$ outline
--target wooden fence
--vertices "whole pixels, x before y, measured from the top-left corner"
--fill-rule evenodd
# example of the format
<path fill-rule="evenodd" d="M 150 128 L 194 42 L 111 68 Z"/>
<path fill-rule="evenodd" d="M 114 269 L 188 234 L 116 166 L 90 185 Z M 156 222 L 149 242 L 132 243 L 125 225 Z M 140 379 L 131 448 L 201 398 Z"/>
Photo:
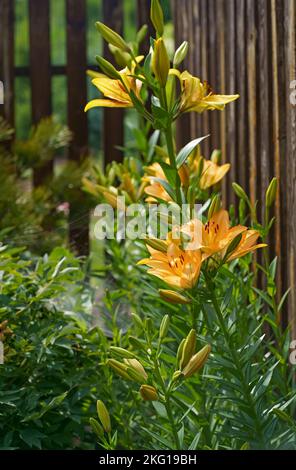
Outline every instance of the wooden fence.
<path fill-rule="evenodd" d="M 277 254 L 279 263 L 277 282 L 279 293 L 291 286 L 288 304 L 283 320 L 286 325 L 288 320 L 292 323 L 294 338 L 296 338 L 296 205 L 296 105 L 292 103 L 293 82 L 296 78 L 296 52 L 295 45 L 296 23 L 296 0 L 187 0 L 183 2 L 173 0 L 176 44 L 189 39 L 191 46 L 185 65 L 193 73 L 210 83 L 214 90 L 221 93 L 240 93 L 240 99 L 228 107 L 224 113 L 213 112 L 199 116 L 193 114 L 185 116 L 179 128 L 179 145 L 199 135 L 212 134 L 203 147 L 207 157 L 211 149 L 222 148 L 223 160 L 231 163 L 231 171 L 223 190 L 227 204 L 236 202 L 230 183 L 236 180 L 251 196 L 252 201 L 258 200 L 258 207 L 262 217 L 266 189 L 273 176 L 279 177 L 280 186 L 275 213 L 277 220 L 270 242 L 271 250 Z"/>
<path fill-rule="evenodd" d="M 60 0 L 66 3 L 66 27 L 67 50 L 66 64 L 62 66 L 52 65 L 50 54 L 50 0 L 28 0 L 30 52 L 30 59 L 29 66 L 16 67 L 14 63 L 14 20 L 15 0 L 0 0 L 0 80 L 4 82 L 5 97 L 4 106 L 0 106 L 0 113 L 14 126 L 15 121 L 14 110 L 15 99 L 21 99 L 14 94 L 16 77 L 29 77 L 31 82 L 31 108 L 32 122 L 36 123 L 43 117 L 49 116 L 52 111 L 52 77 L 58 75 L 67 76 L 67 123 L 73 134 L 73 139 L 68 157 L 70 160 L 79 161 L 86 155 L 88 146 L 88 136 L 87 117 L 83 110 L 87 100 L 87 82 L 86 71 L 87 67 L 86 16 L 87 0 Z M 103 149 L 109 149 L 105 153 L 105 162 L 121 159 L 121 152 L 115 147 L 123 145 L 124 134 L 123 129 L 123 111 L 105 109 L 104 117 Z M 69 228 L 71 245 L 75 247 L 81 254 L 88 254 L 88 223 L 82 213 L 83 209 L 83 203 L 80 208 L 70 209 L 70 221 Z M 119 32 L 123 31 L 123 0 L 98 0 L 98 15 L 96 19 L 104 22 Z M 151 27 L 149 18 L 150 0 L 135 0 L 135 8 L 137 8 L 137 20 L 139 25 L 146 23 Z M 53 161 L 34 173 L 34 184 L 39 185 L 53 170 Z M 99 17 L 99 5 L 103 5 L 103 18 Z M 109 49 L 105 47 L 104 53 L 111 60 Z M 148 41 L 143 48 L 148 48 Z"/>
<path fill-rule="evenodd" d="M 261 213 L 266 189 L 271 178 L 275 175 L 279 178 L 280 186 L 275 213 L 277 221 L 271 241 L 271 249 L 277 253 L 279 262 L 277 285 L 281 293 L 290 286 L 289 306 L 284 316 L 284 324 L 291 320 L 296 338 L 296 294 L 295 287 L 296 265 L 296 106 L 292 104 L 292 81 L 296 79 L 295 24 L 295 0 L 172 0 L 174 15 L 176 44 L 189 39 L 191 46 L 185 67 L 211 84 L 214 90 L 221 93 L 240 93 L 240 100 L 228 107 L 224 113 L 214 112 L 204 113 L 201 117 L 194 114 L 185 115 L 178 129 L 178 146 L 197 136 L 210 133 L 211 137 L 203 146 L 205 156 L 209 156 L 210 149 L 221 148 L 224 161 L 231 162 L 231 174 L 223 188 L 223 193 L 227 204 L 237 202 L 229 184 L 230 180 L 239 182 L 251 196 L 252 201 L 258 200 Z M 14 67 L 14 0 L 0 0 L 0 80 L 4 81 L 5 99 L 3 113 L 10 123 L 14 125 L 14 79 L 18 76 L 31 77 L 31 106 L 33 123 L 51 113 L 51 77 L 55 75 L 66 75 L 68 87 L 68 124 L 75 136 L 68 157 L 77 161 L 85 156 L 87 149 L 87 119 L 82 110 L 86 101 L 86 0 L 66 0 L 67 28 L 67 62 L 65 66 L 51 65 L 50 50 L 49 21 L 50 0 L 29 0 L 30 46 L 30 63 L 28 67 Z M 107 161 L 121 159 L 121 154 L 115 147 L 123 145 L 123 111 L 104 110 L 103 147 L 109 151 L 105 153 Z M 103 21 L 120 33 L 123 28 L 123 0 L 101 0 L 103 4 Z M 71 239 L 82 252 L 87 252 L 88 229 L 84 220 L 84 227 L 74 225 L 70 232 Z M 138 24 L 149 23 L 150 0 L 135 0 Z M 45 174 L 52 171 L 52 163 L 34 174 L 35 184 L 39 184 Z M 143 46 L 147 50 L 149 46 L 148 40 Z M 77 213 L 71 213 L 71 218 L 77 218 Z"/>

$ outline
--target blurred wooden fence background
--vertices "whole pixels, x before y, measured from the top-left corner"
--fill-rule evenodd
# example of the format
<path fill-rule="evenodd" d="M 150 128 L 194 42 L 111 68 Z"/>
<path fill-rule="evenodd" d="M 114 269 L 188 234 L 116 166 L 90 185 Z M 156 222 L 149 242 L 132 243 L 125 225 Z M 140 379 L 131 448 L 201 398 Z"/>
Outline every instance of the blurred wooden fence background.
<path fill-rule="evenodd" d="M 296 6 L 295 0 L 171 0 L 174 14 L 176 46 L 184 40 L 189 40 L 191 45 L 184 67 L 210 83 L 214 90 L 221 93 L 240 93 L 240 100 L 228 107 L 224 113 L 215 112 L 203 113 L 202 118 L 195 114 L 185 115 L 178 128 L 178 146 L 197 136 L 210 133 L 211 137 L 202 147 L 207 158 L 211 149 L 221 148 L 224 160 L 231 163 L 231 173 L 222 190 L 227 204 L 236 202 L 229 181 L 238 181 L 250 195 L 253 201 L 258 199 L 261 212 L 267 186 L 274 174 L 279 178 L 280 186 L 275 213 L 277 221 L 271 241 L 272 248 L 278 255 L 279 265 L 277 282 L 281 293 L 291 285 L 288 308 L 283 319 L 284 324 L 291 320 L 296 338 L 296 294 L 295 290 L 296 262 L 296 107 L 291 101 L 293 81 L 296 77 L 296 52 L 295 48 Z M 31 77 L 32 94 L 31 103 L 33 123 L 51 113 L 51 76 L 56 75 L 66 75 L 68 87 L 68 125 L 75 135 L 68 158 L 75 160 L 83 158 L 87 150 L 87 119 L 82 110 L 87 100 L 85 71 L 87 67 L 86 50 L 86 0 L 66 0 L 67 24 L 67 66 L 52 66 L 50 56 L 49 14 L 50 0 L 29 0 L 30 44 L 30 67 L 14 67 L 14 0 L 0 0 L 0 78 L 5 84 L 5 102 L 0 111 L 13 126 L 14 122 L 14 80 L 16 76 Z M 122 154 L 115 147 L 123 145 L 123 110 L 104 110 L 104 145 L 106 161 L 119 160 Z M 123 29 L 123 0 L 101 0 L 103 4 L 103 18 L 97 17 L 120 33 Z M 149 22 L 150 0 L 135 0 L 138 26 Z M 81 252 L 86 251 L 88 234 L 86 228 L 82 237 L 81 228 L 76 225 L 69 235 Z M 34 176 L 36 186 L 52 168 L 52 163 L 44 169 L 38 170 Z M 149 41 L 144 44 L 144 49 L 148 49 Z M 77 213 L 70 216 L 77 218 Z"/>
<path fill-rule="evenodd" d="M 279 265 L 277 280 L 278 290 L 282 293 L 291 285 L 288 305 L 283 314 L 283 323 L 291 322 L 295 339 L 296 337 L 296 134 L 296 105 L 292 103 L 291 97 L 296 85 L 296 49 L 295 43 L 296 31 L 296 0 L 185 0 L 173 0 L 176 45 L 187 39 L 191 45 L 184 67 L 211 85 L 219 93 L 239 93 L 241 98 L 221 113 L 215 112 L 204 113 L 201 117 L 194 113 L 185 115 L 179 127 L 178 140 L 179 146 L 196 136 L 212 134 L 202 147 L 208 158 L 211 149 L 222 148 L 223 160 L 231 163 L 231 170 L 223 189 L 223 196 L 228 204 L 237 202 L 229 182 L 236 181 L 251 195 L 252 201 L 258 200 L 259 212 L 263 218 L 263 204 L 267 187 L 273 176 L 278 176 L 280 185 L 276 205 L 275 214 L 277 219 L 270 242 L 272 252 L 277 254 Z"/>

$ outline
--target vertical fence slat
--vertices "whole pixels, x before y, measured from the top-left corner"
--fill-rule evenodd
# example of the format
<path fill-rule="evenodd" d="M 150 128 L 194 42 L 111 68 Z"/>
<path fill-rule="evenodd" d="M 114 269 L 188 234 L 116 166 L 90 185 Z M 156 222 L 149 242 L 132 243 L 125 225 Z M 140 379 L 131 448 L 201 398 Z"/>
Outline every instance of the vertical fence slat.
<path fill-rule="evenodd" d="M 225 44 L 226 50 L 226 61 L 225 65 L 226 75 L 226 90 L 227 94 L 232 94 L 237 91 L 236 82 L 236 58 L 235 54 L 236 48 L 236 34 L 235 11 L 235 0 L 230 0 L 226 2 L 226 40 Z M 236 109 L 237 103 L 231 103 L 225 111 L 226 115 L 226 137 L 227 145 L 226 150 L 227 152 L 226 159 L 231 165 L 229 175 L 231 181 L 237 181 L 237 171 L 236 156 L 237 152 L 236 143 Z M 227 186 L 227 198 L 228 204 L 235 204 L 235 198 L 230 183 Z"/>
<path fill-rule="evenodd" d="M 281 178 L 281 157 L 280 134 L 280 119 L 285 116 L 281 116 L 280 101 L 279 74 L 279 63 L 281 56 L 281 52 L 278 48 L 279 33 L 277 21 L 277 0 L 271 0 L 271 25 L 272 47 L 272 111 L 272 118 L 273 136 L 272 140 L 273 144 L 273 156 L 274 164 L 273 169 L 274 175 L 278 178 L 279 186 L 280 187 L 282 183 Z M 275 209 L 276 223 L 274 228 L 275 234 L 275 254 L 276 252 L 278 262 L 276 278 L 278 301 L 282 290 L 282 278 L 281 273 L 282 269 L 281 250 L 281 242 L 282 236 L 280 227 L 282 218 L 280 190 L 277 191 Z"/>
<path fill-rule="evenodd" d="M 200 0 L 201 28 L 201 34 L 200 38 L 201 48 L 201 72 L 200 77 L 202 81 L 208 81 L 208 76 L 209 72 L 208 67 L 208 60 L 209 56 L 207 36 L 208 36 L 208 4 L 207 0 Z M 210 119 L 209 112 L 205 112 L 202 116 L 202 135 L 206 135 L 211 134 L 210 123 Z M 202 145 L 202 152 L 205 158 L 209 158 L 210 150 L 210 139 L 206 139 Z M 191 72 L 194 73 L 194 71 Z"/>
<path fill-rule="evenodd" d="M 51 83 L 50 60 L 50 47 L 49 24 L 49 0 L 29 0 L 30 49 L 30 67 L 31 89 L 31 106 L 32 120 L 33 124 L 37 124 L 42 118 L 47 117 L 51 114 Z M 53 167 L 53 162 L 48 162 L 41 168 L 34 170 L 34 185 L 37 186 L 43 183 L 46 179 L 52 175 Z"/>
<path fill-rule="evenodd" d="M 137 0 L 137 25 L 139 30 L 145 23 L 148 27 L 148 31 L 147 35 L 145 39 L 141 45 L 141 53 L 145 55 L 149 52 L 150 46 L 150 38 L 151 36 L 152 38 L 155 33 L 152 23 L 150 19 L 150 3 L 145 0 Z"/>
<path fill-rule="evenodd" d="M 292 338 L 296 339 L 296 294 L 295 290 L 296 284 L 296 212 L 295 208 L 296 206 L 296 106 L 292 104 L 290 97 L 291 93 L 290 84 L 293 80 L 296 80 L 296 48 L 295 39 L 296 17 L 296 7 L 294 1 L 285 0 L 285 10 L 284 14 L 285 34 L 286 38 L 285 43 L 286 71 L 287 109 L 286 132 L 286 145 L 287 185 L 287 191 L 286 196 L 288 200 L 288 217 L 287 221 L 288 227 L 288 244 L 287 248 L 288 270 L 288 282 L 291 289 L 288 305 L 288 319 L 291 326 Z"/>
<path fill-rule="evenodd" d="M 69 127 L 73 133 L 73 138 L 69 152 L 69 159 L 79 163 L 86 156 L 88 138 L 87 117 L 84 108 L 87 101 L 86 82 L 86 66 L 87 62 L 86 57 L 86 5 L 85 0 L 67 0 L 66 5 L 67 27 L 67 75 L 68 103 L 67 107 L 68 111 L 68 123 Z M 69 230 L 70 244 L 81 254 L 88 254 L 88 230 L 89 216 L 82 203 L 77 201 L 70 201 L 70 226 Z"/>
<path fill-rule="evenodd" d="M 255 203 L 257 196 L 257 162 L 256 158 L 257 152 L 257 88 L 256 84 L 257 82 L 257 66 L 256 55 L 257 35 L 257 31 L 255 15 L 255 7 L 254 0 L 247 0 L 247 71 L 248 69 L 247 78 L 248 108 L 248 123 L 249 145 L 248 161 L 249 163 L 249 178 L 250 198 L 253 205 Z"/>
<path fill-rule="evenodd" d="M 248 151 L 246 126 L 247 118 L 246 82 L 247 78 L 246 69 L 246 33 L 245 28 L 246 8 L 246 4 L 245 0 L 237 0 L 236 5 L 236 15 L 237 31 L 236 52 L 237 82 L 236 92 L 240 94 L 239 102 L 237 106 L 237 153 L 236 158 L 239 162 L 237 174 L 239 183 L 248 193 L 248 176 L 247 155 Z"/>
<path fill-rule="evenodd" d="M 0 55 L 0 70 L 1 74 L 0 79 L 4 85 L 4 106 L 1 105 L 0 110 L 6 120 L 13 126 L 14 124 L 14 2 L 11 0 L 1 0 L 0 21 L 1 34 Z"/>
<path fill-rule="evenodd" d="M 122 153 L 116 146 L 123 146 L 124 140 L 124 125 L 123 127 L 124 111 L 121 109 L 112 109 L 104 108 L 104 152 L 105 164 L 106 164 L 112 161 L 122 161 Z M 122 0 L 103 0 L 103 22 L 122 36 L 123 30 L 123 19 Z M 109 49 L 108 45 L 104 40 L 104 57 L 111 62 L 113 62 L 113 57 Z"/>
<path fill-rule="evenodd" d="M 259 19 L 258 30 L 259 60 L 259 98 L 260 102 L 259 107 L 259 120 L 260 142 L 260 194 L 259 209 L 263 207 L 265 199 L 265 193 L 270 179 L 271 169 L 271 160 L 272 156 L 271 147 L 271 123 L 272 125 L 270 102 L 271 104 L 271 92 L 270 94 L 271 80 L 267 77 L 271 77 L 270 68 L 270 54 L 266 53 L 270 46 L 270 36 L 269 31 L 270 19 L 269 14 L 270 0 L 258 0 L 258 21 Z M 264 216 L 263 210 L 261 210 L 261 216 Z"/>
<path fill-rule="evenodd" d="M 172 0 L 173 13 L 175 28 L 175 41 L 177 45 L 188 39 L 187 15 L 182 7 L 180 12 L 179 4 L 179 0 Z M 191 139 L 190 124 L 190 117 L 188 113 L 186 113 L 178 120 L 176 142 L 178 150 L 180 148 Z M 190 52 L 180 67 L 185 70 L 189 68 L 189 60 Z M 196 48 L 198 45 L 198 41 L 196 41 L 195 46 Z"/>

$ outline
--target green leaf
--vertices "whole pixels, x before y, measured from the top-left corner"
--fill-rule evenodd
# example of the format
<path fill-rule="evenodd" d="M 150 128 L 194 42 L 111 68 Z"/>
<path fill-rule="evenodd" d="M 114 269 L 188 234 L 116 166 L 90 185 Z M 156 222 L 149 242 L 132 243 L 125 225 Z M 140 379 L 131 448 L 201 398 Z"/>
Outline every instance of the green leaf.
<path fill-rule="evenodd" d="M 208 135 L 201 137 L 193 140 L 183 147 L 178 154 L 176 160 L 178 170 L 179 169 L 193 151 L 202 141 L 208 137 L 210 136 Z"/>

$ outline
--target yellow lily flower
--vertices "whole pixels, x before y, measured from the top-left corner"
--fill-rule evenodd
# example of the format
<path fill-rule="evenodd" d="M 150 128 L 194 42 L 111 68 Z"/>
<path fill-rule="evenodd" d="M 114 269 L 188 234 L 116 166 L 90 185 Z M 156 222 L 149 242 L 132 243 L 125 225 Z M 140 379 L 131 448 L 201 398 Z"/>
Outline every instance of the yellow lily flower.
<path fill-rule="evenodd" d="M 123 70 L 119 71 L 122 80 L 112 79 L 106 75 L 101 73 L 96 73 L 92 82 L 104 96 L 106 98 L 92 100 L 85 106 L 85 111 L 95 107 L 109 107 L 126 108 L 133 107 L 133 103 L 130 94 L 131 89 L 134 92 L 138 99 L 140 99 L 140 93 L 142 85 L 141 81 L 131 76 L 133 74 L 133 70 L 129 70 L 126 66 Z"/>
<path fill-rule="evenodd" d="M 147 247 L 150 253 L 151 257 L 139 261 L 138 264 L 143 265 L 143 264 L 148 265 L 151 269 L 148 270 L 149 273 L 161 279 L 171 286 L 179 288 L 188 289 L 192 288 L 196 283 L 199 277 L 202 259 L 200 250 L 190 251 L 183 251 L 177 244 L 171 243 L 168 246 L 167 253 L 160 252 L 148 246 Z"/>
<path fill-rule="evenodd" d="M 180 112 L 183 113 L 193 111 L 200 113 L 206 110 L 224 110 L 225 105 L 237 99 L 239 96 L 238 94 L 232 95 L 223 95 L 213 94 L 207 82 L 203 82 L 197 77 L 192 76 L 189 72 L 185 71 L 181 73 L 176 69 L 171 69 L 169 74 L 175 75 L 179 78 L 181 86 L 181 93 Z"/>

